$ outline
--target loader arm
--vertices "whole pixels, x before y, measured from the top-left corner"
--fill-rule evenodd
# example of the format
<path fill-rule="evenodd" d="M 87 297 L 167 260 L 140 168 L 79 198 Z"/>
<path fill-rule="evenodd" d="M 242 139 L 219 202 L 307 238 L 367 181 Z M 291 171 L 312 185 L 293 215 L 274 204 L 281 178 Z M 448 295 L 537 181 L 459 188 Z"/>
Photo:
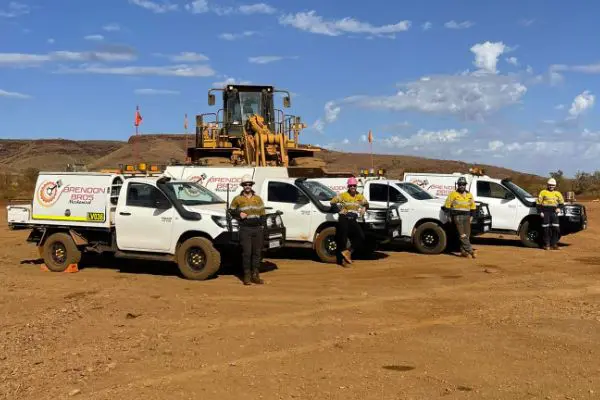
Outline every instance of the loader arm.
<path fill-rule="evenodd" d="M 244 134 L 247 140 L 254 144 L 254 154 L 248 154 L 256 162 L 256 166 L 268 166 L 267 162 L 274 163 L 279 166 L 288 166 L 289 162 L 285 147 L 285 136 L 281 133 L 273 133 L 265 122 L 262 116 L 255 114 L 247 119 L 244 130 Z"/>

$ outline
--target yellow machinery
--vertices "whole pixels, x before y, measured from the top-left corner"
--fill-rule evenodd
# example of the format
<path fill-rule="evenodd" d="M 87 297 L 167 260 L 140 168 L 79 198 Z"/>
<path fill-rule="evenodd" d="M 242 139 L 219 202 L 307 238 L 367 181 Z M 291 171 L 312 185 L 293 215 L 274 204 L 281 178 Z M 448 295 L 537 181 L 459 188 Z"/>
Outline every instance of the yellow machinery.
<path fill-rule="evenodd" d="M 291 103 L 289 91 L 275 90 L 272 86 L 228 85 L 222 89 L 210 89 L 208 96 L 208 104 L 212 106 L 215 102 L 214 91 L 222 91 L 223 97 L 222 108 L 215 113 L 204 113 L 196 116 L 196 135 L 195 146 L 187 149 L 188 162 L 198 165 L 237 165 L 272 166 L 325 167 L 324 160 L 313 157 L 320 148 L 299 144 L 299 132 L 307 126 L 296 115 L 287 115 L 281 110 L 274 108 L 274 93 L 286 93 L 283 99 L 284 108 L 289 108 Z"/>

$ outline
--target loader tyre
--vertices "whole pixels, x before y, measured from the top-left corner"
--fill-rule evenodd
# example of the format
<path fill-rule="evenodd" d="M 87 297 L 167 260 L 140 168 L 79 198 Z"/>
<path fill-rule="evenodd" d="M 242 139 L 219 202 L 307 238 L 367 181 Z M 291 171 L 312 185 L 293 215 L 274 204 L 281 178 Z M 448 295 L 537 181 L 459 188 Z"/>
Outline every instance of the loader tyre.
<path fill-rule="evenodd" d="M 219 270 L 221 263 L 220 253 L 215 249 L 211 241 L 205 238 L 199 237 L 192 237 L 181 244 L 178 249 L 176 255 L 176 259 L 180 272 L 186 279 L 195 280 L 205 280 L 214 275 Z"/>
<path fill-rule="evenodd" d="M 206 157 L 204 158 L 200 158 L 199 160 L 199 164 L 209 166 L 231 165 L 232 163 L 230 159 L 225 157 Z"/>
<path fill-rule="evenodd" d="M 80 262 L 83 253 L 78 249 L 70 235 L 66 233 L 60 232 L 52 234 L 48 237 L 42 246 L 41 254 L 45 264 L 50 271 L 55 272 L 62 272 L 71 264 L 76 264 Z"/>
<path fill-rule="evenodd" d="M 425 222 L 416 228 L 413 238 L 413 244 L 420 253 L 427 254 L 439 254 L 444 251 L 447 245 L 447 238 L 446 231 L 438 224 L 434 222 Z"/>
<path fill-rule="evenodd" d="M 313 157 L 299 157 L 291 160 L 290 163 L 291 166 L 306 167 L 318 168 L 322 168 L 326 166 L 326 162 L 322 159 Z"/>
<path fill-rule="evenodd" d="M 329 227 L 324 229 L 318 233 L 314 243 L 314 248 L 317 255 L 321 262 L 328 263 L 337 263 L 337 257 L 336 253 L 337 249 L 337 244 L 335 239 L 336 233 L 336 227 Z M 351 253 L 354 253 L 353 249 L 350 249 Z M 350 246 L 350 242 L 348 240 L 348 246 Z"/>

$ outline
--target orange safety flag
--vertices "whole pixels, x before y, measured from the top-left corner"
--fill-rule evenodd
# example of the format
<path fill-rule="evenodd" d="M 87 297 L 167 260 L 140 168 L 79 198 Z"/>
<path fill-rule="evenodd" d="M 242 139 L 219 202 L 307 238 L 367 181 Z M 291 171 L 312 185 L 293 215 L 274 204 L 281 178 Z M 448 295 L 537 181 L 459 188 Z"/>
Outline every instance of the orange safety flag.
<path fill-rule="evenodd" d="M 372 143 L 373 139 L 373 136 L 371 130 L 369 130 L 368 138 L 368 142 L 371 143 Z"/>
<path fill-rule="evenodd" d="M 139 111 L 139 106 L 136 106 L 136 110 L 134 124 L 136 127 L 139 126 L 143 119 Z"/>
<path fill-rule="evenodd" d="M 184 130 L 186 130 L 187 132 L 188 126 L 188 120 L 187 113 L 185 114 L 184 123 Z"/>

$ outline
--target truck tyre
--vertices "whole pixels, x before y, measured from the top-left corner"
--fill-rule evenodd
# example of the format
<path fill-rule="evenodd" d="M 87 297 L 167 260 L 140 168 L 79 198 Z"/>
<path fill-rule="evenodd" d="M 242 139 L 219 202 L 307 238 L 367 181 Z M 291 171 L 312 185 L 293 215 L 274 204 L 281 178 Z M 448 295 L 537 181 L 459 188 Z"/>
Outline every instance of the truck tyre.
<path fill-rule="evenodd" d="M 336 227 L 329 227 L 324 229 L 318 233 L 314 243 L 314 248 L 317 255 L 320 261 L 327 263 L 337 263 L 337 254 L 336 256 L 337 245 L 335 239 L 336 231 Z M 351 248 L 351 253 L 355 252 Z M 348 246 L 350 243 L 348 240 Z"/>
<path fill-rule="evenodd" d="M 205 238 L 199 237 L 192 237 L 181 244 L 178 249 L 176 254 L 176 258 L 179 270 L 185 278 L 192 280 L 205 280 L 212 276 L 219 270 L 221 262 L 220 253 L 214 247 L 211 241 Z"/>
<path fill-rule="evenodd" d="M 526 247 L 531 248 L 540 248 L 542 241 L 542 232 L 540 224 L 535 222 L 531 220 L 528 220 L 523 223 L 519 232 L 519 236 L 522 244 Z"/>
<path fill-rule="evenodd" d="M 45 264 L 50 271 L 55 272 L 62 272 L 71 264 L 76 264 L 80 262 L 83 253 L 78 249 L 70 235 L 66 233 L 59 232 L 49 236 L 43 244 L 41 253 Z"/>
<path fill-rule="evenodd" d="M 445 230 L 438 224 L 434 222 L 425 222 L 416 228 L 413 238 L 413 244 L 420 253 L 427 254 L 439 254 L 443 252 L 447 245 L 447 236 Z"/>

